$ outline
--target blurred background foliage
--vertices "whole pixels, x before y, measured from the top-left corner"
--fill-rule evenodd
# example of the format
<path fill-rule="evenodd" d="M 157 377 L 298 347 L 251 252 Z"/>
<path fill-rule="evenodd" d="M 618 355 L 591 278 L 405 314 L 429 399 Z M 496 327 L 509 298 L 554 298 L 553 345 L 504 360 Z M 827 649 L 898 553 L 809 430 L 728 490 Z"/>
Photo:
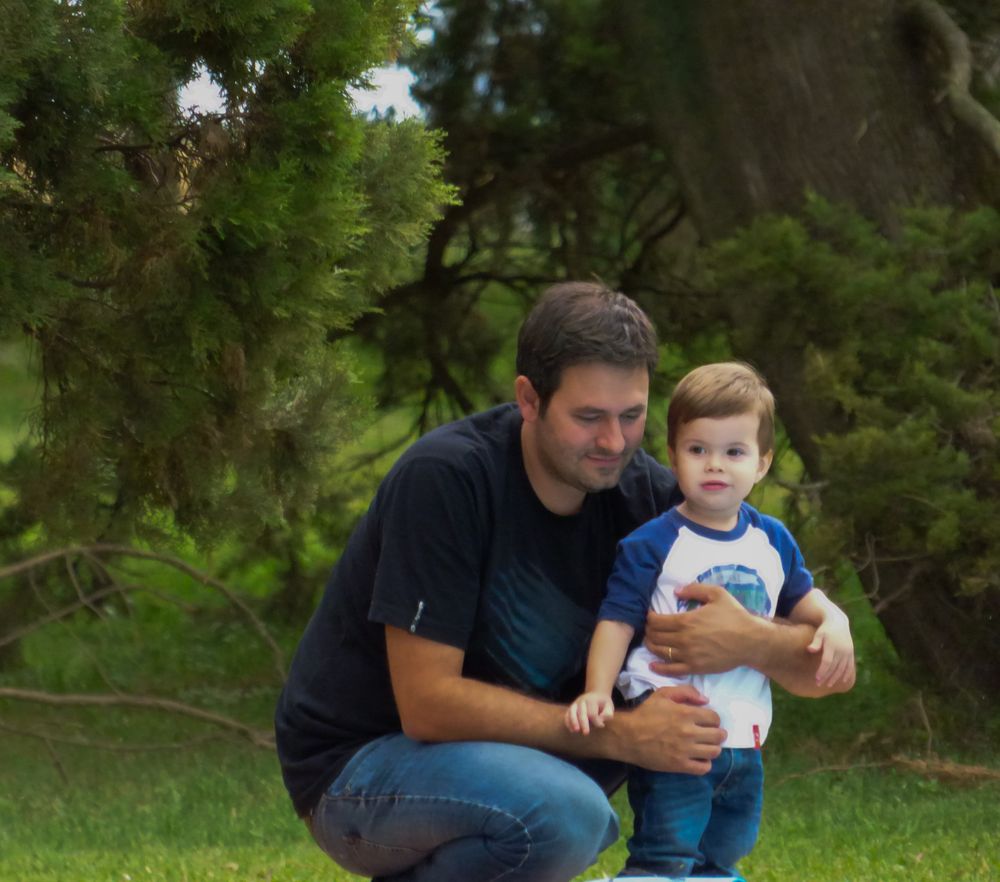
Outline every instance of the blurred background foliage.
<path fill-rule="evenodd" d="M 792 524 L 824 586 L 847 607 L 861 632 L 863 683 L 885 699 L 883 724 L 920 689 L 922 714 L 890 748 L 918 745 L 930 729 L 993 737 L 1000 670 L 998 557 L 997 342 L 1000 18 L 990 4 L 829 0 L 790 8 L 779 0 L 616 4 L 605 0 L 440 0 L 429 7 L 387 0 L 44 0 L 0 0 L 0 662 L 6 684 L 57 691 L 165 692 L 204 707 L 236 706 L 264 726 L 279 679 L 270 647 L 244 639 L 262 622 L 287 652 L 377 481 L 408 442 L 434 425 L 510 397 L 515 329 L 547 283 L 594 276 L 636 298 L 657 322 L 663 345 L 646 445 L 663 457 L 665 404 L 673 384 L 694 363 L 738 356 L 760 366 L 776 392 L 782 427 L 777 468 L 757 501 Z M 393 60 L 412 69 L 422 120 L 357 114 L 348 91 Z M 182 106 L 181 88 L 206 71 L 224 98 L 217 111 Z M 67 546 L 105 548 L 17 568 L 16 563 Z M 181 559 L 233 589 L 229 597 L 165 560 Z M 128 545 L 161 556 L 140 561 L 114 550 Z"/>

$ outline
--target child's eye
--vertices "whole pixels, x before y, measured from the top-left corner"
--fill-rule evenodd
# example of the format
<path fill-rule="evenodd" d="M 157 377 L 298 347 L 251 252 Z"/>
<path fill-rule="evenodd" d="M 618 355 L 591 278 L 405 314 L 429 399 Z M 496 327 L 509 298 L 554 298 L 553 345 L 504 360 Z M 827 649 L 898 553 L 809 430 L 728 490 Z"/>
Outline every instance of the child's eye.
<path fill-rule="evenodd" d="M 690 445 L 688 449 L 690 454 L 696 455 L 700 455 L 704 453 L 705 449 L 702 445 Z"/>
<path fill-rule="evenodd" d="M 745 451 L 740 448 L 732 448 L 727 451 L 727 455 L 734 458 L 738 458 L 745 455 Z"/>

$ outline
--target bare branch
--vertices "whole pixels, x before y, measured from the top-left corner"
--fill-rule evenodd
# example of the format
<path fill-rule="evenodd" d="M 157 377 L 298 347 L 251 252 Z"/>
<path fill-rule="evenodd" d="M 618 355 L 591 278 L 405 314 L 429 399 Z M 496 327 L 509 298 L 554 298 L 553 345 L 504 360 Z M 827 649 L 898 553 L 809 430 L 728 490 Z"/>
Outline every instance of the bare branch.
<path fill-rule="evenodd" d="M 800 772 L 786 774 L 776 779 L 771 786 L 776 786 L 791 780 L 798 779 L 829 772 L 845 772 L 875 768 L 886 768 L 894 765 L 893 759 L 881 761 L 854 763 L 834 764 L 819 766 Z"/>
<path fill-rule="evenodd" d="M 914 700 L 922 723 L 927 734 L 927 739 L 925 747 L 925 755 L 930 759 L 933 755 L 933 732 L 927 712 L 924 704 L 922 691 L 917 691 Z"/>
<path fill-rule="evenodd" d="M 81 603 L 89 609 L 97 616 L 101 616 L 101 610 L 93 603 L 93 598 L 89 598 L 80 583 L 72 562 L 67 556 L 64 561 L 66 571 L 73 586 L 77 596 Z"/>
<path fill-rule="evenodd" d="M 996 156 L 1000 158 L 1000 122 L 981 104 L 970 93 L 973 65 L 973 60 L 967 36 L 958 26 L 944 7 L 934 0 L 910 0 L 909 9 L 913 17 L 942 47 L 950 65 L 946 79 L 946 92 L 949 106 L 954 116 L 974 132 Z"/>
<path fill-rule="evenodd" d="M 190 717 L 239 734 L 255 746 L 270 750 L 276 746 L 270 732 L 258 729 L 238 720 L 171 699 L 154 696 L 121 694 L 60 694 L 9 687 L 0 687 L 0 699 L 11 699 L 57 706 L 81 706 L 98 707 L 121 706 L 151 709 Z"/>
<path fill-rule="evenodd" d="M 123 594 L 132 590 L 141 590 L 145 586 L 135 585 L 125 585 L 112 581 L 111 585 L 81 597 L 75 602 L 59 609 L 51 609 L 42 599 L 36 587 L 36 594 L 48 611 L 46 615 L 0 637 L 0 647 L 17 642 L 24 637 L 52 623 L 64 620 L 83 608 L 92 608 L 95 602 L 116 594 Z M 103 681 L 114 691 L 118 691 L 111 677 L 104 668 L 100 661 L 86 644 L 77 640 L 82 652 L 88 656 Z"/>
<path fill-rule="evenodd" d="M 145 585 L 114 583 L 95 591 L 78 601 L 57 609 L 50 609 L 46 615 L 0 637 L 0 648 L 17 641 L 49 624 L 68 618 L 76 612 L 85 607 L 116 594 L 125 594 L 132 591 L 142 591 L 181 608 L 185 612 L 192 613 L 192 608 L 176 598 L 172 597 L 157 589 Z"/>
<path fill-rule="evenodd" d="M 787 774 L 775 780 L 772 787 L 791 780 L 829 772 L 846 772 L 876 768 L 896 768 L 918 774 L 925 777 L 951 781 L 957 783 L 981 783 L 1000 780 L 1000 769 L 935 759 L 915 760 L 901 755 L 897 755 L 887 760 L 868 762 L 825 765 L 801 772 Z"/>
<path fill-rule="evenodd" d="M 14 735 L 42 740 L 47 743 L 56 743 L 93 749 L 126 753 L 182 750 L 213 741 L 219 741 L 221 736 L 217 734 L 208 734 L 189 739 L 158 743 L 127 744 L 72 737 L 43 730 L 22 728 L 9 725 L 0 718 L 0 730 Z"/>
<path fill-rule="evenodd" d="M 777 486 L 796 494 L 804 494 L 811 495 L 823 489 L 829 485 L 829 481 L 825 480 L 810 482 L 794 482 L 775 476 L 769 476 L 767 479 Z"/>
<path fill-rule="evenodd" d="M 69 778 L 58 754 L 52 744 L 50 739 L 43 737 L 42 739 L 50 758 L 60 777 L 65 787 L 69 785 Z"/>
<path fill-rule="evenodd" d="M 106 290 L 114 287 L 117 283 L 117 278 L 96 279 L 90 280 L 76 278 L 66 273 L 56 271 L 55 276 L 61 280 L 69 283 L 76 287 L 85 289 L 96 290 Z"/>
<path fill-rule="evenodd" d="M 221 581 L 172 556 L 114 544 L 97 544 L 92 546 L 72 547 L 53 550 L 0 569 L 0 580 L 25 572 L 31 574 L 38 568 L 49 562 L 81 555 L 89 559 L 101 555 L 127 557 L 160 562 L 178 570 L 198 582 L 221 593 L 230 603 L 241 611 L 271 650 L 277 672 L 283 682 L 285 675 L 284 654 L 264 624 L 243 599 Z M 94 593 L 88 597 L 92 601 L 99 598 Z M 109 593 L 120 593 L 119 587 Z M 10 641 L 6 637 L 0 644 Z"/>

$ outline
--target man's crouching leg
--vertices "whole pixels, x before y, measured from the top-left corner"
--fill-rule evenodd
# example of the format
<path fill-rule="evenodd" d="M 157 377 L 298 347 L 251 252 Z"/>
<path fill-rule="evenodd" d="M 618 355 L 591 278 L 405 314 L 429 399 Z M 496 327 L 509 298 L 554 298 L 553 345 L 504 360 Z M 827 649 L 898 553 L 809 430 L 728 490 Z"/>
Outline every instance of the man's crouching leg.
<path fill-rule="evenodd" d="M 356 754 L 317 804 L 310 825 L 315 840 L 332 859 L 350 872 L 401 882 L 460 879 L 470 882 L 559 882 L 580 875 L 618 835 L 618 820 L 599 785 L 577 768 L 544 752 L 517 746 L 485 742 L 420 743 L 398 734 L 373 741 Z"/>

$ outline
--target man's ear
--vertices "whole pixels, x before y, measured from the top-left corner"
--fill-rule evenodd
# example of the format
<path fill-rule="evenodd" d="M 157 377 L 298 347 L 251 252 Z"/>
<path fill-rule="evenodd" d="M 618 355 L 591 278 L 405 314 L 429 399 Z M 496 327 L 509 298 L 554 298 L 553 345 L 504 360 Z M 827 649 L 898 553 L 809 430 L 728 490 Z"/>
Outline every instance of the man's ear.
<path fill-rule="evenodd" d="M 526 376 L 520 375 L 515 379 L 515 399 L 525 422 L 533 422 L 539 418 L 541 405 L 540 398 L 530 380 Z"/>

